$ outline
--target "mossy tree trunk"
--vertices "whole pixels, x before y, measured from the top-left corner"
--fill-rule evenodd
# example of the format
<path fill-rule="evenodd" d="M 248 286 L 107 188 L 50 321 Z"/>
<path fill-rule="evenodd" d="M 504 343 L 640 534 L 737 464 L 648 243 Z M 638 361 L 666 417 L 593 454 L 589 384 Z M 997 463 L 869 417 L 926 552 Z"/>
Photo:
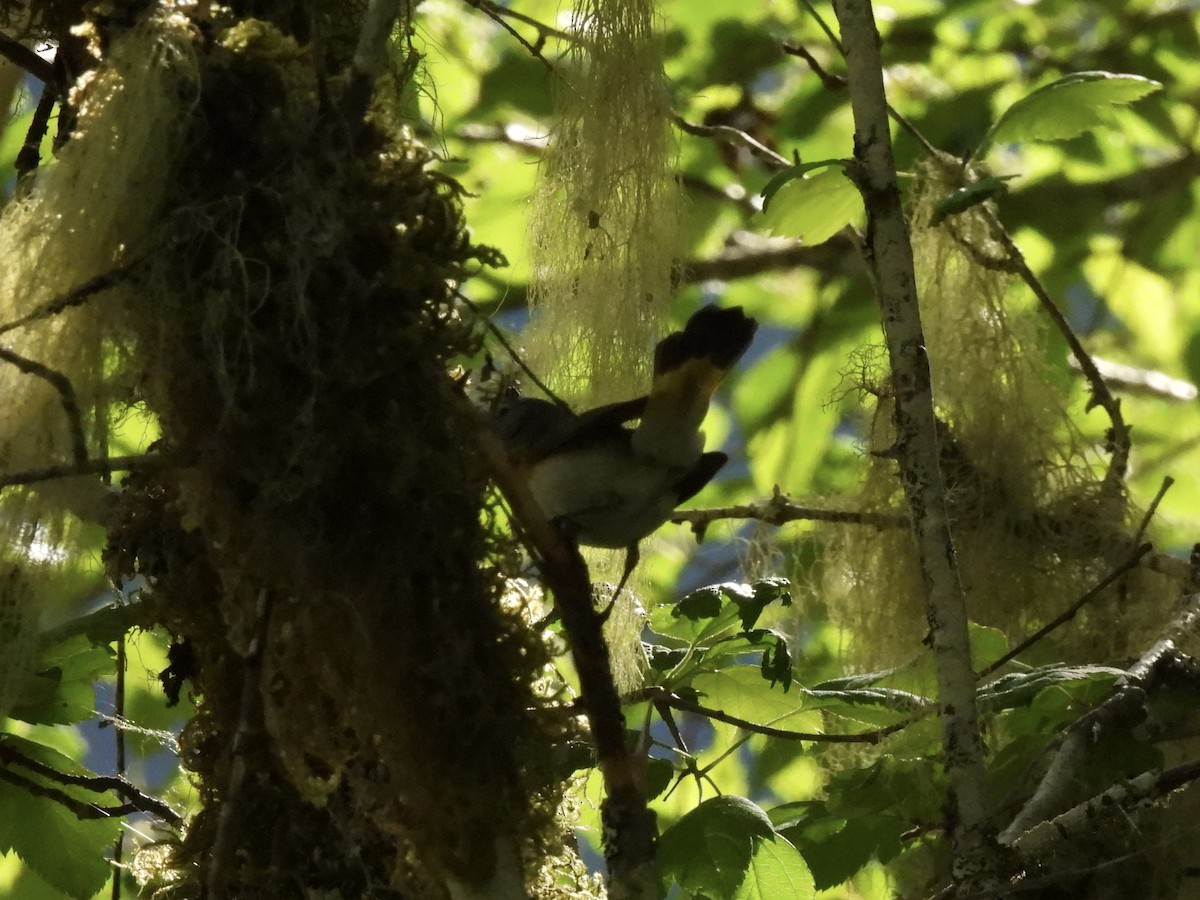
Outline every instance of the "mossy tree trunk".
<path fill-rule="evenodd" d="M 164 624 L 178 643 L 172 677 L 190 680 L 200 711 L 182 735 L 183 761 L 196 774 L 203 803 L 174 858 L 192 897 L 295 897 L 310 889 L 348 897 L 525 896 L 530 861 L 553 851 L 544 844 L 558 799 L 558 778 L 543 770 L 550 756 L 530 685 L 546 657 L 517 616 L 502 611 L 501 545 L 482 523 L 487 484 L 473 450 L 473 426 L 447 374 L 448 360 L 472 347 L 473 331 L 460 317 L 453 296 L 469 265 L 489 257 L 466 238 L 455 184 L 430 167 L 430 156 L 395 116 L 409 71 L 375 79 L 399 6 L 281 1 L 210 9 L 127 4 L 86 21 L 97 88 L 84 80 L 70 98 L 76 129 L 49 173 L 85 163 L 100 173 L 155 158 L 156 171 L 111 178 L 126 191 L 52 193 L 36 183 L 28 201 L 49 214 L 67 196 L 84 222 L 101 205 L 139 225 L 115 230 L 112 264 L 124 266 L 118 287 L 87 303 L 101 312 L 87 334 L 104 359 L 93 394 L 107 404 L 143 402 L 161 425 L 157 465 L 129 475 L 111 517 L 107 562 L 111 576 L 145 575 L 152 585 L 145 624 Z M 173 100 L 149 110 L 114 101 L 148 83 Z M 133 135 L 118 155 L 94 134 Z M 89 450 L 102 453 L 103 427 L 88 431 Z"/>

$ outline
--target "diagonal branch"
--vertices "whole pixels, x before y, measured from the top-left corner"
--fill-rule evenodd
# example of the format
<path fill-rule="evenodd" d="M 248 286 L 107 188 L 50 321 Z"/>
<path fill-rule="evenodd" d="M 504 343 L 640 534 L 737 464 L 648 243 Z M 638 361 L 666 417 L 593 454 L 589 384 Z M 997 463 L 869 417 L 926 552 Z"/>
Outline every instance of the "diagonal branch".
<path fill-rule="evenodd" d="M 1153 549 L 1151 543 L 1143 543 L 1130 556 L 1107 575 L 1097 584 L 1082 595 L 1065 611 L 981 671 L 978 677 L 983 678 L 991 674 L 1024 652 L 1057 628 L 1073 619 L 1084 606 L 1137 565 L 1145 555 Z"/>
<path fill-rule="evenodd" d="M 1129 728 L 1144 720 L 1147 714 L 1146 695 L 1155 685 L 1164 672 L 1174 666 L 1177 659 L 1176 642 L 1194 632 L 1200 621 L 1200 594 L 1193 594 L 1186 598 L 1184 609 L 1169 626 L 1165 635 L 1142 656 L 1112 688 L 1104 701 L 1069 727 L 1055 756 L 1030 799 L 997 838 L 1002 845 L 1015 846 L 1027 832 L 1052 818 L 1061 810 L 1076 784 L 1077 772 L 1091 750 L 1103 736 L 1119 728 Z"/>
<path fill-rule="evenodd" d="M 732 126 L 724 125 L 699 125 L 689 122 L 678 115 L 673 115 L 675 125 L 685 132 L 694 136 L 718 139 L 744 147 L 753 155 L 772 169 L 783 170 L 792 167 L 792 162 L 764 145 L 746 132 Z"/>
<path fill-rule="evenodd" d="M 1066 318 L 1037 275 L 1031 270 L 1018 246 L 992 213 L 985 210 L 993 230 L 994 237 L 1005 249 L 1008 264 L 1034 294 L 1068 345 L 1080 370 L 1088 381 L 1091 391 L 1091 400 L 1088 406 L 1097 405 L 1104 409 L 1110 420 L 1111 428 L 1108 442 L 1111 453 L 1110 464 L 1104 480 L 1104 487 L 1111 493 L 1123 493 L 1131 446 L 1130 428 L 1124 420 L 1119 401 L 1113 394 L 1096 364 L 1068 323 Z"/>
<path fill-rule="evenodd" d="M 633 753 L 628 746 L 621 703 L 614 681 L 608 648 L 603 636 L 603 618 L 594 606 L 588 571 L 578 551 L 548 521 L 505 454 L 499 440 L 483 422 L 477 434 L 481 454 L 495 482 L 511 508 L 514 521 L 527 546 L 539 560 L 544 581 L 554 595 L 573 656 L 581 691 L 579 703 L 586 712 L 607 796 L 601 809 L 605 830 L 605 856 L 610 872 L 610 897 L 642 897 L 655 890 L 656 828 L 655 815 L 646 805 L 646 755 Z"/>
<path fill-rule="evenodd" d="M 72 383 L 65 375 L 38 362 L 22 356 L 7 348 L 0 346 L 0 359 L 11 364 L 22 372 L 42 379 L 50 384 L 60 394 L 60 401 L 67 419 L 72 442 L 72 453 L 76 467 L 85 466 L 88 461 L 87 441 L 83 425 L 81 412 Z"/>
<path fill-rule="evenodd" d="M 126 806 L 107 808 L 79 801 L 56 789 L 45 786 L 4 769 L 0 769 L 0 774 L 11 783 L 21 786 L 33 793 L 61 803 L 81 818 L 99 818 L 115 815 L 125 815 L 131 812 L 143 812 L 154 816 L 177 828 L 182 824 L 182 817 L 164 802 L 146 794 L 122 777 L 69 774 L 28 756 L 15 748 L 0 742 L 0 760 L 9 765 L 20 766 L 42 777 L 60 784 L 78 787 L 97 793 L 113 792 L 127 801 Z"/>
<path fill-rule="evenodd" d="M 44 59 L 36 52 L 10 37 L 0 31 L 0 55 L 16 65 L 33 77 L 47 85 L 51 85 L 55 82 L 54 64 Z"/>
<path fill-rule="evenodd" d="M 145 261 L 148 257 L 142 257 L 137 260 L 104 273 L 89 280 L 65 293 L 46 302 L 27 314 L 0 326 L 0 335 L 32 323 L 58 315 L 68 309 L 82 305 L 94 295 L 112 288 L 131 273 L 135 267 Z"/>
<path fill-rule="evenodd" d="M 555 66 L 542 54 L 542 49 L 548 38 L 553 37 L 566 42 L 575 43 L 579 41 L 578 36 L 548 26 L 529 16 L 488 0 L 465 0 L 469 5 L 481 11 L 518 41 L 529 53 L 540 61 L 550 73 L 555 74 Z M 537 43 L 531 43 L 505 20 L 511 18 L 536 29 L 538 33 Z"/>

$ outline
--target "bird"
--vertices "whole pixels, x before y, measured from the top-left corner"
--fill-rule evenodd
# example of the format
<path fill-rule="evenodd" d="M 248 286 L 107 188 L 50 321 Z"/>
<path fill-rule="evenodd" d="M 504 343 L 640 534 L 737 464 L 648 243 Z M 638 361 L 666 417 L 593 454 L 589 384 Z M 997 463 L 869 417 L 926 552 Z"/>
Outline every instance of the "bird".
<path fill-rule="evenodd" d="M 575 413 L 563 403 L 532 397 L 509 396 L 500 402 L 494 426 L 510 462 L 547 519 L 578 545 L 626 550 L 624 568 L 613 598 L 618 598 L 640 558 L 639 543 L 668 520 L 676 508 L 706 486 L 728 460 L 726 453 L 704 450 L 704 436 L 700 427 L 718 385 L 750 347 L 758 324 L 740 308 L 708 305 L 694 313 L 681 331 L 673 332 L 655 345 L 652 385 L 647 395 Z"/>

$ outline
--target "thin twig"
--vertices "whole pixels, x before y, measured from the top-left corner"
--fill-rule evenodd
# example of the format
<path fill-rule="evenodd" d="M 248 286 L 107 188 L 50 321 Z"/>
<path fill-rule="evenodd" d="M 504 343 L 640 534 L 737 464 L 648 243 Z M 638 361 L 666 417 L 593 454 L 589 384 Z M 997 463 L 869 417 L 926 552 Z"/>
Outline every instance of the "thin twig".
<path fill-rule="evenodd" d="M 147 257 L 143 256 L 136 260 L 95 277 L 59 296 L 41 305 L 28 314 L 0 326 L 0 335 L 4 334 L 31 323 L 57 315 L 70 308 L 80 306 L 94 295 L 113 287 L 130 274 L 135 267 L 146 261 Z"/>
<path fill-rule="evenodd" d="M 664 704 L 677 710 L 703 716 L 709 719 L 732 725 L 754 733 L 789 740 L 797 740 L 832 743 L 861 743 L 878 744 L 886 737 L 904 729 L 910 724 L 908 720 L 867 732 L 852 734 L 809 733 L 778 728 L 749 721 L 717 709 L 707 707 L 681 697 L 664 688 L 650 686 L 624 698 L 626 702 L 641 702 L 650 701 L 656 704 Z"/>
<path fill-rule="evenodd" d="M 181 457 L 167 453 L 149 453 L 129 456 L 87 460 L 80 464 L 65 464 L 7 473 L 0 473 L 0 489 L 84 475 L 104 474 L 161 467 L 181 463 Z"/>
<path fill-rule="evenodd" d="M 514 147 L 540 157 L 549 146 L 549 137 L 547 133 L 516 123 L 489 125 L 478 123 L 466 123 L 454 131 L 454 136 L 463 141 L 481 143 L 499 143 Z"/>
<path fill-rule="evenodd" d="M 15 748 L 0 742 L 0 758 L 6 765 L 0 769 L 0 777 L 35 794 L 61 803 L 82 819 L 102 818 L 140 812 L 152 815 L 177 828 L 182 824 L 182 817 L 162 801 L 148 795 L 123 778 L 110 776 L 88 776 L 65 773 L 30 757 Z M 77 787 L 96 793 L 113 792 L 128 802 L 118 807 L 104 807 L 78 800 L 59 790 L 39 783 L 12 772 L 10 766 L 19 766 L 35 774 L 63 785 Z"/>
<path fill-rule="evenodd" d="M 1140 523 L 1134 538 L 1134 543 L 1141 542 L 1157 509 L 1168 490 L 1174 485 L 1174 479 L 1171 475 L 1166 475 Z"/>
<path fill-rule="evenodd" d="M 581 37 L 577 34 L 552 27 L 534 18 L 515 9 L 505 7 L 483 0 L 495 8 L 497 13 L 534 27 L 544 37 L 552 37 L 570 43 L 578 42 Z"/>
<path fill-rule="evenodd" d="M 9 363 L 24 373 L 40 378 L 51 384 L 60 395 L 60 401 L 68 420 L 68 425 L 72 440 L 72 452 L 76 467 L 84 466 L 88 460 L 87 442 L 80 409 L 73 386 L 68 378 L 60 372 L 28 358 L 20 355 L 5 347 L 0 347 L 0 359 Z"/>
<path fill-rule="evenodd" d="M 885 107 L 889 117 L 899 125 L 933 158 L 947 161 L 948 155 L 936 148 L 911 121 L 888 103 Z M 831 27 L 820 14 L 810 0 L 801 0 L 801 3 L 823 31 L 833 47 L 845 58 L 845 47 Z M 784 51 L 804 58 L 828 89 L 842 89 L 847 82 L 842 78 L 839 83 L 831 84 L 822 75 L 820 70 L 805 52 L 793 52 L 793 48 L 797 50 L 803 50 L 797 46 L 784 44 Z"/>
<path fill-rule="evenodd" d="M 1020 249 L 994 215 L 984 207 L 984 214 L 988 217 L 995 238 L 1005 249 L 1010 265 L 1034 294 L 1068 345 L 1091 388 L 1091 405 L 1101 406 L 1108 415 L 1111 425 L 1109 444 L 1112 459 L 1104 480 L 1105 487 L 1111 492 L 1122 492 L 1131 446 L 1129 426 L 1125 423 L 1118 399 L 1114 397 L 1092 358 L 1080 341 L 1056 303 L 1040 280 L 1028 265 Z"/>
<path fill-rule="evenodd" d="M 540 47 L 548 34 L 567 40 L 572 40 L 565 33 L 546 28 L 529 17 L 516 15 L 510 10 L 486 0 L 467 0 L 468 4 L 482 12 L 516 39 L 529 53 L 542 62 L 550 73 L 555 74 L 555 67 L 542 53 Z M 539 45 L 532 44 L 504 19 L 506 15 L 532 25 L 539 29 Z"/>
<path fill-rule="evenodd" d="M 478 306 L 471 300 L 459 291 L 455 291 L 455 295 L 472 309 L 505 350 L 510 357 L 544 394 L 560 407 L 569 411 L 569 405 L 555 394 L 526 363 L 497 326 L 486 316 L 482 314 Z"/>
<path fill-rule="evenodd" d="M 725 247 L 715 256 L 704 258 L 680 261 L 673 266 L 672 285 L 684 285 L 714 280 L 725 282 L 773 271 L 789 270 L 805 266 L 827 273 L 840 271 L 847 272 L 861 270 L 861 258 L 854 250 L 853 241 L 842 239 L 847 237 L 844 233 L 818 245 L 807 245 L 794 240 L 751 238 L 741 231 L 735 231 L 727 238 Z"/>
<path fill-rule="evenodd" d="M 51 800 L 60 804 L 66 808 L 81 820 L 122 817 L 142 810 L 136 804 L 128 803 L 112 807 L 104 807 L 80 801 L 57 789 L 43 785 L 19 775 L 4 768 L 0 768 L 0 779 L 23 789 L 36 796 Z"/>
<path fill-rule="evenodd" d="M 827 90 L 834 92 L 845 89 L 847 82 L 844 77 L 827 72 L 815 58 L 803 45 L 784 42 L 781 48 L 789 55 L 796 56 L 804 60 L 808 65 L 810 69 L 820 80 Z"/>
<path fill-rule="evenodd" d="M 729 125 L 699 125 L 689 122 L 677 114 L 672 117 L 677 127 L 689 134 L 696 136 L 717 139 L 746 148 L 750 153 L 770 167 L 779 170 L 790 168 L 793 163 L 742 130 Z"/>
<path fill-rule="evenodd" d="M 1194 401 L 1200 394 L 1197 385 L 1181 379 L 1174 378 L 1158 371 L 1136 367 L 1093 356 L 1093 360 L 1100 374 L 1111 388 L 1124 394 L 1140 394 L 1163 399 L 1185 402 Z M 1067 360 L 1073 368 L 1079 370 L 1079 363 L 1072 357 Z"/>
<path fill-rule="evenodd" d="M 988 676 L 1035 644 L 1057 628 L 1073 619 L 1084 606 L 1126 573 L 1135 567 L 1144 556 L 1152 550 L 1152 544 L 1144 543 L 1136 549 L 1134 553 L 1114 569 L 1097 584 L 1082 595 L 1065 611 L 978 673 L 981 678 Z"/>
<path fill-rule="evenodd" d="M 816 9 L 811 0 L 800 0 L 801 4 L 822 30 L 830 42 L 844 58 L 845 55 L 845 49 L 840 39 L 831 27 Z"/>

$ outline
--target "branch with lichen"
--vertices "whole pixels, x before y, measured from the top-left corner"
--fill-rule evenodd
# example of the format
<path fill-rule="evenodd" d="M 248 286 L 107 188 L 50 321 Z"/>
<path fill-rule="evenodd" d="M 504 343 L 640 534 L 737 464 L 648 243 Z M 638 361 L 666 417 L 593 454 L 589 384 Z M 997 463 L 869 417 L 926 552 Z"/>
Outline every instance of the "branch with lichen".
<path fill-rule="evenodd" d="M 1039 863 L 1053 856 L 1061 856 L 1064 848 L 1074 843 L 1084 845 L 1083 852 L 1095 847 L 1095 835 L 1099 824 L 1107 818 L 1118 818 L 1128 821 L 1129 814 L 1138 808 L 1145 807 L 1186 785 L 1200 778 L 1200 760 L 1193 760 L 1166 770 L 1151 770 L 1133 778 L 1124 780 L 1053 818 L 1042 822 L 1018 837 L 1011 846 L 1018 856 L 1027 863 Z"/>
<path fill-rule="evenodd" d="M 997 838 L 1002 845 L 1015 847 L 1027 832 L 1052 819 L 1062 810 L 1077 783 L 1078 771 L 1101 738 L 1118 730 L 1127 730 L 1144 721 L 1148 713 L 1146 698 L 1167 672 L 1179 662 L 1177 642 L 1195 630 L 1200 621 L 1200 593 L 1187 597 L 1185 607 L 1168 628 L 1165 634 L 1115 684 L 1104 701 L 1077 721 L 1067 730 L 1051 763 L 1033 795 Z"/>
<path fill-rule="evenodd" d="M 582 695 L 577 703 L 586 713 L 606 794 L 601 810 L 605 828 L 605 856 L 610 872 L 609 896 L 635 898 L 654 896 L 657 890 L 655 868 L 657 832 L 654 813 L 646 806 L 646 758 L 629 748 L 620 700 L 613 676 L 608 648 L 603 635 L 603 616 L 595 609 L 588 570 L 577 549 L 548 521 L 518 474 L 514 471 L 495 435 L 482 424 L 478 433 L 480 449 L 494 480 L 511 508 L 515 524 L 528 548 L 537 557 L 543 580 L 553 594 L 572 653 Z"/>
<path fill-rule="evenodd" d="M 883 82 L 880 42 L 869 0 L 840 0 L 834 4 L 847 60 L 849 89 L 855 125 L 855 157 L 849 171 L 862 195 L 868 218 L 867 257 L 881 309 L 895 392 L 896 457 L 909 508 L 926 595 L 926 605 L 942 715 L 944 760 L 949 782 L 948 814 L 953 852 L 953 876 L 958 885 L 976 889 L 990 886 L 992 863 L 987 837 L 987 814 L 982 745 L 975 697 L 976 679 L 971 663 L 964 592 L 958 574 L 955 550 L 949 527 L 946 492 L 939 469 L 939 443 L 925 339 L 918 307 L 912 249 L 897 183 Z"/>

